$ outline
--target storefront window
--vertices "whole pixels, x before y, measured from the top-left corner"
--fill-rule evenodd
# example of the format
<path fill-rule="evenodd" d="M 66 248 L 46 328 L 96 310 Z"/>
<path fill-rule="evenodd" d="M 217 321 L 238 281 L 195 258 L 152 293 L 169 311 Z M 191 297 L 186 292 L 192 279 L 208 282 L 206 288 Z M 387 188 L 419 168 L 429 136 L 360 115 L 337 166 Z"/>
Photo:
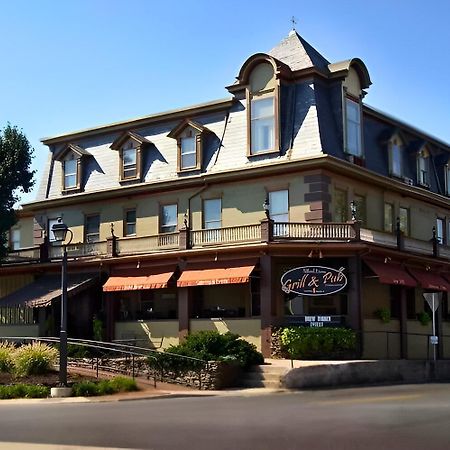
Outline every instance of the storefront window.
<path fill-rule="evenodd" d="M 194 294 L 194 310 L 193 314 L 194 318 L 233 318 L 250 316 L 250 308 L 251 302 L 249 285 L 244 284 L 243 285 L 203 286 L 196 288 Z"/>
<path fill-rule="evenodd" d="M 120 302 L 118 321 L 124 321 L 149 320 L 161 320 L 176 319 L 178 315 L 177 297 L 175 292 L 168 289 L 162 289 L 160 290 L 149 290 L 124 292 L 120 294 L 119 304 Z"/>

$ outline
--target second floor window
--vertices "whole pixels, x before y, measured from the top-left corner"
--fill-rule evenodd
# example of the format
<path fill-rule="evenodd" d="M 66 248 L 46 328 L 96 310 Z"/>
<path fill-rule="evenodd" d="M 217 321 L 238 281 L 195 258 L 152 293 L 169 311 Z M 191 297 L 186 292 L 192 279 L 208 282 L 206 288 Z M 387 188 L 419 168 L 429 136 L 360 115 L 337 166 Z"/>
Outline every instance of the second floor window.
<path fill-rule="evenodd" d="M 222 224 L 222 204 L 221 199 L 209 199 L 204 201 L 203 205 L 204 209 L 204 229 L 217 229 L 221 228 Z"/>
<path fill-rule="evenodd" d="M 98 242 L 100 239 L 100 217 L 97 213 L 96 215 L 91 215 L 86 217 L 85 234 L 85 242 L 90 243 Z"/>
<path fill-rule="evenodd" d="M 12 250 L 17 250 L 21 248 L 20 240 L 21 236 L 20 229 L 12 229 L 10 233 L 10 246 Z"/>
<path fill-rule="evenodd" d="M 255 98 L 251 100 L 250 108 L 251 122 L 251 155 L 270 151 L 275 149 L 275 123 L 274 96 L 269 97 Z"/>
<path fill-rule="evenodd" d="M 366 225 L 367 221 L 366 199 L 364 196 L 358 195 L 354 195 L 354 200 L 355 216 L 356 220 L 360 221 L 363 226 Z"/>
<path fill-rule="evenodd" d="M 63 182 L 63 186 L 65 190 L 78 188 L 78 163 L 77 159 L 69 159 L 64 161 L 63 166 L 64 175 Z"/>
<path fill-rule="evenodd" d="M 343 223 L 348 220 L 348 210 L 347 191 L 340 189 L 335 189 L 334 202 L 334 219 L 336 222 Z"/>
<path fill-rule="evenodd" d="M 404 207 L 399 207 L 399 211 L 400 231 L 404 233 L 407 237 L 409 235 L 410 229 L 410 214 L 409 209 Z"/>
<path fill-rule="evenodd" d="M 270 218 L 275 222 L 289 222 L 289 209 L 288 190 L 281 190 L 269 192 L 269 210 Z"/>
<path fill-rule="evenodd" d="M 127 236 L 132 236 L 136 235 L 136 212 L 135 208 L 130 210 L 125 211 L 125 224 L 124 235 Z"/>
<path fill-rule="evenodd" d="M 445 242 L 445 219 L 443 218 L 437 218 L 436 225 L 436 237 L 438 241 L 440 244 L 444 244 Z"/>
<path fill-rule="evenodd" d="M 197 162 L 196 135 L 192 136 L 180 137 L 180 170 L 192 168 L 196 168 L 198 164 Z"/>
<path fill-rule="evenodd" d="M 121 179 L 132 179 L 137 177 L 137 149 L 133 146 L 131 142 L 130 142 L 128 147 L 122 150 L 122 166 Z"/>
<path fill-rule="evenodd" d="M 425 186 L 428 186 L 430 181 L 429 176 L 429 155 L 424 151 L 423 151 L 419 153 L 417 162 L 418 164 L 418 183 Z"/>
<path fill-rule="evenodd" d="M 353 100 L 349 98 L 346 98 L 346 152 L 350 154 L 358 157 L 362 157 L 362 149 L 361 126 L 361 111 L 359 102 Z"/>
<path fill-rule="evenodd" d="M 163 205 L 161 209 L 161 218 L 160 233 L 171 233 L 177 230 L 177 204 L 170 204 L 168 205 Z"/>
<path fill-rule="evenodd" d="M 388 233 L 392 233 L 394 230 L 394 205 L 390 203 L 385 203 L 384 206 L 384 231 Z"/>

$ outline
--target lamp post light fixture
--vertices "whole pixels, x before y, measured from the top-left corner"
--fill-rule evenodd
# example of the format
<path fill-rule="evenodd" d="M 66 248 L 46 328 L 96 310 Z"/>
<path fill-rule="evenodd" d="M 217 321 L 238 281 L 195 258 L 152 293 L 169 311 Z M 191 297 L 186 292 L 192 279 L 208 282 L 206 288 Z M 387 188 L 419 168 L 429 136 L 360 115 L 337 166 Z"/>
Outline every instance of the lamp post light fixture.
<path fill-rule="evenodd" d="M 73 233 L 62 220 L 61 218 L 58 218 L 58 222 L 52 226 L 52 231 L 56 242 L 62 243 L 63 252 L 61 278 L 61 314 L 60 337 L 60 347 L 59 351 L 60 355 L 59 370 L 59 382 L 60 386 L 65 387 L 67 386 L 67 245 L 69 245 L 73 237 Z M 70 233 L 70 240 L 65 244 L 67 233 Z"/>
<path fill-rule="evenodd" d="M 270 206 L 269 195 L 267 195 L 264 201 L 263 206 L 264 211 L 267 219 L 270 219 Z"/>

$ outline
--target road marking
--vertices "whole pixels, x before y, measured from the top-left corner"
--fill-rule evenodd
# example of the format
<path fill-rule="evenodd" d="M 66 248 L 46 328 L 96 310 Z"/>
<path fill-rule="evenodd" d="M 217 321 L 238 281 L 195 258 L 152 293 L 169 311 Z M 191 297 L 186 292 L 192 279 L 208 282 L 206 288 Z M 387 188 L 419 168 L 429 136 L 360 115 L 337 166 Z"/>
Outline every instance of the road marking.
<path fill-rule="evenodd" d="M 378 402 L 401 401 L 415 400 L 424 396 L 423 394 L 407 394 L 403 395 L 390 396 L 374 397 L 367 397 L 351 399 L 333 400 L 316 401 L 317 404 L 322 405 L 345 404 L 373 403 Z"/>

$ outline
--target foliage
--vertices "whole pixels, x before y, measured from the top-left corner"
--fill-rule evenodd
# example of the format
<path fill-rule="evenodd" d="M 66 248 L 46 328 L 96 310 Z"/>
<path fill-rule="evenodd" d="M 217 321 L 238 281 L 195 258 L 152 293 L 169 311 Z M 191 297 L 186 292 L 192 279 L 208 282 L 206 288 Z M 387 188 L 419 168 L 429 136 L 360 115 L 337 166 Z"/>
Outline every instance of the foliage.
<path fill-rule="evenodd" d="M 264 359 L 262 355 L 253 344 L 241 339 L 239 335 L 230 333 L 221 334 L 216 331 L 201 331 L 187 336 L 186 340 L 179 345 L 170 347 L 158 357 L 159 363 L 162 368 L 171 370 L 184 369 L 194 370 L 203 367 L 203 361 L 217 361 L 223 360 L 235 362 L 243 367 L 263 363 Z M 177 358 L 171 355 L 178 355 L 185 356 L 202 360 L 202 361 L 186 361 L 181 358 Z M 150 359 L 150 365 L 155 364 Z"/>
<path fill-rule="evenodd" d="M 116 377 L 109 380 L 103 380 L 98 382 L 86 381 L 75 383 L 72 388 L 72 396 L 87 396 L 108 395 L 120 392 L 136 391 L 138 389 L 135 380 L 124 377 Z"/>
<path fill-rule="evenodd" d="M 420 323 L 424 326 L 427 326 L 430 322 L 432 320 L 430 316 L 427 312 L 424 311 L 417 314 L 417 318 Z"/>
<path fill-rule="evenodd" d="M 49 371 L 55 363 L 58 356 L 57 350 L 49 345 L 38 342 L 35 342 L 28 345 L 24 345 L 16 349 L 13 353 L 14 371 L 17 376 L 23 376 L 39 374 L 43 374 Z"/>
<path fill-rule="evenodd" d="M 18 192 L 29 192 L 33 185 L 33 181 L 34 171 L 30 171 L 33 150 L 29 142 L 23 132 L 17 128 L 9 124 L 2 130 L 0 130 L 0 238 L 0 257 L 3 256 L 7 246 L 7 232 L 13 226 L 16 221 L 15 214 L 13 209 L 15 204 L 19 199 Z"/>
<path fill-rule="evenodd" d="M 93 323 L 93 336 L 94 340 L 98 341 L 102 341 L 103 339 L 103 324 L 102 320 L 99 319 L 94 316 Z"/>
<path fill-rule="evenodd" d="M 46 386 L 35 385 L 19 384 L 14 385 L 0 385 L 0 399 L 26 398 L 44 398 L 49 396 L 50 392 L 50 388 Z"/>
<path fill-rule="evenodd" d="M 385 324 L 389 323 L 391 320 L 391 313 L 389 309 L 384 307 L 377 309 L 374 313 L 377 318 L 382 322 Z"/>
<path fill-rule="evenodd" d="M 9 343 L 4 342 L 0 342 L 0 372 L 5 372 L 9 373 L 13 371 L 13 353 L 15 349 L 13 345 Z"/>
<path fill-rule="evenodd" d="M 67 350 L 68 357 L 77 358 L 86 358 L 90 356 L 91 356 L 91 354 L 90 349 L 82 345 L 74 344 L 69 344 L 68 343 Z"/>
<path fill-rule="evenodd" d="M 287 351 L 290 357 L 294 359 L 324 359 L 322 358 L 332 359 L 342 357 L 352 357 L 356 349 L 356 333 L 352 330 L 344 328 L 327 328 L 287 327 L 282 332 L 281 338 L 283 349 Z"/>

